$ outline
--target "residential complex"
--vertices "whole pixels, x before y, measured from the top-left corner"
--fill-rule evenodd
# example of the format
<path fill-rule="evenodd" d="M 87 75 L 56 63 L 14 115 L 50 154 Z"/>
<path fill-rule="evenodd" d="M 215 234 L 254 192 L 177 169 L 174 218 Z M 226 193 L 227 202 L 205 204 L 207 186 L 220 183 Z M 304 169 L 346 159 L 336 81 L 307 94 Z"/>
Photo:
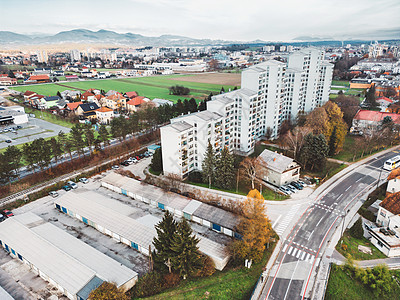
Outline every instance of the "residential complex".
<path fill-rule="evenodd" d="M 293 119 L 301 112 L 308 112 L 328 102 L 333 70 L 333 65 L 324 61 L 324 51 L 316 48 L 307 48 L 289 55 L 286 62 L 271 60 L 255 65 L 243 71 L 241 80 L 242 88 L 212 97 L 211 101 L 207 102 L 207 110 L 171 119 L 171 124 L 161 128 L 161 137 L 164 172 L 177 174 L 183 177 L 193 170 L 201 170 L 201 166 L 208 142 L 212 144 L 217 153 L 225 146 L 231 151 L 245 155 L 251 154 L 254 150 L 255 142 L 268 132 L 271 138 L 278 137 L 280 127 L 283 121 Z"/>

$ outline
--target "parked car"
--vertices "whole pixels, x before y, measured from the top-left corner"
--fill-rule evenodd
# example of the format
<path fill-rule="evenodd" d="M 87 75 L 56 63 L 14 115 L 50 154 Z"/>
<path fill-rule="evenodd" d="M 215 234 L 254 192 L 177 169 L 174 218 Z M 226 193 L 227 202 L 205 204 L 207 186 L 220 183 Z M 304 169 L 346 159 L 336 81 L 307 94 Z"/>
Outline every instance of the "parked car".
<path fill-rule="evenodd" d="M 139 154 L 139 155 L 140 158 L 144 158 L 145 157 L 144 154 Z"/>
<path fill-rule="evenodd" d="M 7 143 L 12 143 L 12 141 L 8 139 L 4 141 Z"/>
<path fill-rule="evenodd" d="M 15 127 L 18 129 L 22 129 L 22 127 L 23 126 L 19 125 Z"/>
<path fill-rule="evenodd" d="M 86 178 L 80 178 L 79 181 L 85 184 L 89 182 L 90 181 Z"/>
<path fill-rule="evenodd" d="M 3 212 L 4 216 L 8 218 L 12 216 L 14 216 L 14 213 L 13 215 L 12 211 L 7 210 L 3 210 Z"/>
<path fill-rule="evenodd" d="M 78 186 L 75 182 L 71 181 L 68 181 L 67 184 L 68 185 L 72 188 L 74 189 L 78 188 Z"/>
<path fill-rule="evenodd" d="M 54 191 L 50 191 L 49 194 L 51 196 L 54 198 L 55 198 L 59 196 L 58 192 Z"/>
<path fill-rule="evenodd" d="M 135 157 L 138 162 L 141 158 L 138 156 Z"/>
<path fill-rule="evenodd" d="M 4 221 L 5 219 L 4 215 L 2 214 L 0 214 L 0 222 Z"/>
<path fill-rule="evenodd" d="M 297 189 L 300 190 L 304 189 L 303 188 L 303 186 L 298 183 L 294 181 L 289 184 L 293 186 Z"/>
<path fill-rule="evenodd" d="M 137 163 L 137 159 L 132 157 L 131 157 L 127 160 L 130 161 L 133 163 Z"/>
<path fill-rule="evenodd" d="M 120 163 L 122 164 L 120 165 L 125 166 L 129 166 L 129 162 L 128 161 L 124 161 Z"/>
<path fill-rule="evenodd" d="M 119 166 L 118 165 L 114 165 L 110 168 L 115 169 L 119 169 Z"/>
<path fill-rule="evenodd" d="M 63 186 L 62 189 L 64 189 L 66 191 L 70 191 L 72 189 L 71 186 L 67 185 Z"/>
<path fill-rule="evenodd" d="M 285 185 L 284 187 L 290 190 L 290 192 L 291 190 L 293 194 L 294 193 L 298 190 L 289 184 Z"/>
<path fill-rule="evenodd" d="M 283 186 L 282 185 L 279 189 L 285 193 L 285 194 L 289 195 L 293 193 L 293 191 L 287 187 Z"/>

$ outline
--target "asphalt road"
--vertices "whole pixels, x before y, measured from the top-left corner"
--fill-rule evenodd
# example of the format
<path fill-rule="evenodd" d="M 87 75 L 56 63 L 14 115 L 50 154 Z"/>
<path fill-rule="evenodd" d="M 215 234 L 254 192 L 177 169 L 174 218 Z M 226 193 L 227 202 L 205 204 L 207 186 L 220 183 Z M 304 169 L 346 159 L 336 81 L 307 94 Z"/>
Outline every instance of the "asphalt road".
<path fill-rule="evenodd" d="M 335 182 L 334 187 L 327 192 L 325 192 L 312 204 L 307 209 L 299 219 L 286 239 L 283 243 L 282 247 L 259 298 L 260 299 L 277 299 L 281 300 L 304 299 L 309 299 L 310 282 L 313 272 L 319 264 L 322 253 L 337 227 L 341 226 L 343 219 L 356 199 L 360 197 L 369 190 L 372 186 L 377 184 L 378 178 L 382 179 L 386 178 L 388 172 L 382 169 L 384 161 L 398 154 L 390 151 L 356 168 Z M 343 227 L 339 229 L 343 232 Z"/>

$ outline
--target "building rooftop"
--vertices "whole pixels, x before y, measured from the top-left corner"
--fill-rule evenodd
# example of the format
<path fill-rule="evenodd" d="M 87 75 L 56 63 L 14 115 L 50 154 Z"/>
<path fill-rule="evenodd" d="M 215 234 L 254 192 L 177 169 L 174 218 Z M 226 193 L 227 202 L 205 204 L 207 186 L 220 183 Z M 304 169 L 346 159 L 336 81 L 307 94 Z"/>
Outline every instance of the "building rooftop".
<path fill-rule="evenodd" d="M 392 121 L 397 124 L 400 124 L 400 114 L 390 113 L 377 111 L 363 110 L 359 110 L 353 119 L 358 120 L 364 120 L 376 122 L 381 122 L 386 116 L 391 117 Z"/>
<path fill-rule="evenodd" d="M 293 159 L 282 154 L 271 151 L 267 149 L 266 149 L 258 156 L 263 159 L 267 166 L 267 168 L 269 168 L 280 173 L 282 173 L 286 170 L 288 166 L 294 162 L 294 159 Z"/>
<path fill-rule="evenodd" d="M 173 123 L 172 123 L 168 125 L 164 126 L 164 128 L 171 128 L 179 132 L 182 132 L 187 130 L 193 127 L 193 126 L 188 123 L 184 121 L 178 121 Z"/>
<path fill-rule="evenodd" d="M 398 199 L 400 192 L 396 192 L 398 193 L 393 193 L 388 195 L 380 204 L 380 206 L 387 210 L 395 215 L 396 215 L 400 214 L 400 200 L 398 200 Z"/>

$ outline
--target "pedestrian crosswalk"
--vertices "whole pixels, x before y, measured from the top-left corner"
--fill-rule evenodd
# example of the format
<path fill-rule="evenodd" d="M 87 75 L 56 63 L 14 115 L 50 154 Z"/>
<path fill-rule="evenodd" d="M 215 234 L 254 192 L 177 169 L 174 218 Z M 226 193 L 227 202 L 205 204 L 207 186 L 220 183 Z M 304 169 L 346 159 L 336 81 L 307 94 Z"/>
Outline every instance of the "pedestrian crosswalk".
<path fill-rule="evenodd" d="M 298 211 L 301 204 L 297 204 L 297 205 L 292 206 L 288 213 L 285 216 L 282 221 L 278 224 L 277 228 L 273 228 L 280 237 L 283 234 L 287 227 L 291 222 L 294 216 Z"/>
<path fill-rule="evenodd" d="M 315 258 L 315 254 L 312 253 L 314 252 L 313 250 L 309 250 L 306 248 L 300 249 L 294 246 L 289 246 L 286 244 L 282 250 L 284 252 L 287 250 L 286 254 L 291 256 L 302 261 L 309 262 L 307 263 L 312 263 L 314 258 Z"/>

